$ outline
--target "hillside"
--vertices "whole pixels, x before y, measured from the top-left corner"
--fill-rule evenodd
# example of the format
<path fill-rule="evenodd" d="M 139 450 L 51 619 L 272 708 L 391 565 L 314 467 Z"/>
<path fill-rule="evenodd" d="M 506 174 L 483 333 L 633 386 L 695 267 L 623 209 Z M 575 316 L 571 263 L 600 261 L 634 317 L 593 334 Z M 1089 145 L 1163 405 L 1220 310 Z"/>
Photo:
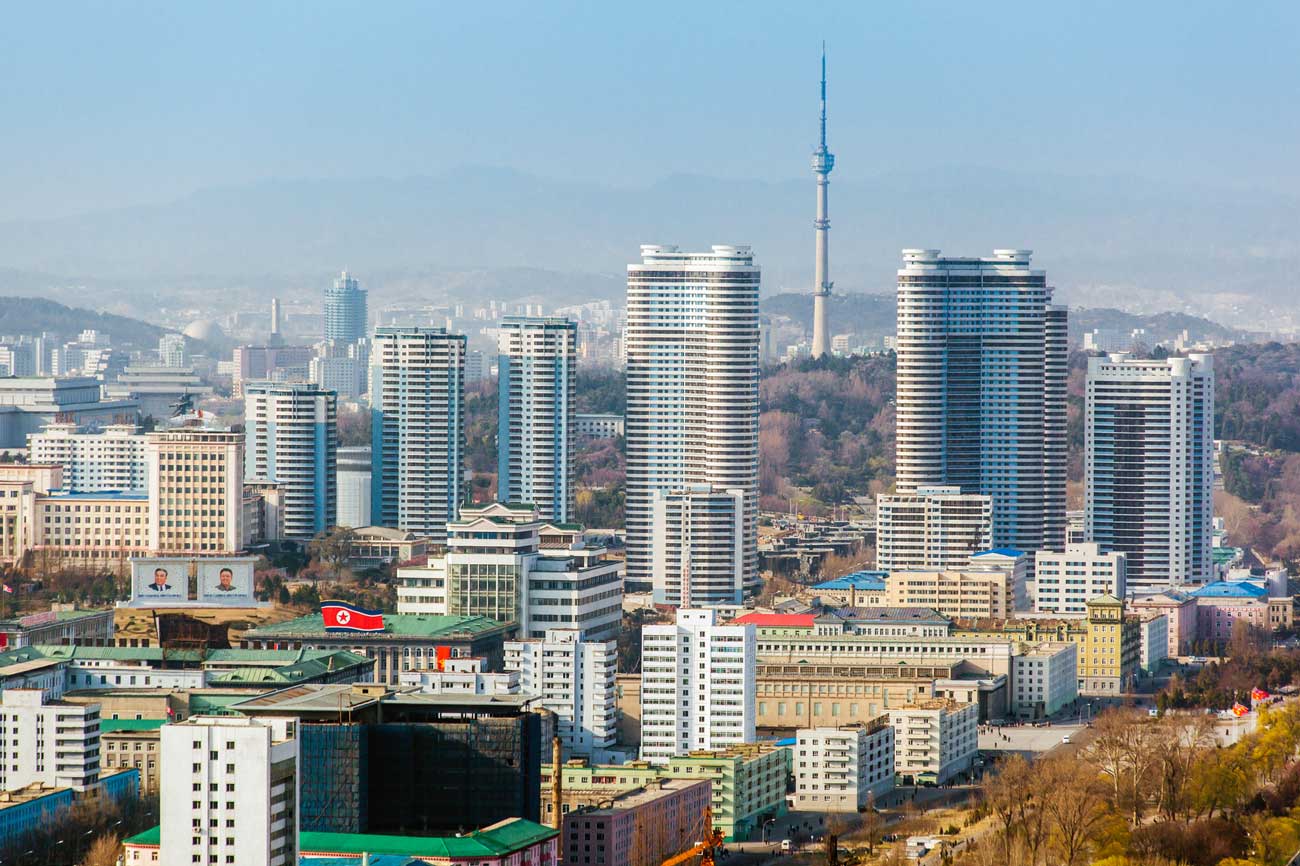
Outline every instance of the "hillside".
<path fill-rule="evenodd" d="M 156 348 L 159 338 L 170 330 L 135 319 L 77 307 L 70 307 L 45 298 L 21 297 L 0 297 L 0 335 L 52 333 L 66 340 L 74 339 L 82 330 L 93 329 L 109 335 L 115 346 L 128 346 L 138 348 Z"/>

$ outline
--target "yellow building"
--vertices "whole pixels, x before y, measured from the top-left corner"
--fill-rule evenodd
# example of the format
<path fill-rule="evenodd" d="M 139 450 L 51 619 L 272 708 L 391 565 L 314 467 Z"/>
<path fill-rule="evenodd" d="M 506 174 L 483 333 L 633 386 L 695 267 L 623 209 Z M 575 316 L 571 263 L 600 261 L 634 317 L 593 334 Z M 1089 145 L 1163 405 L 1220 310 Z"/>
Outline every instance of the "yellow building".
<path fill-rule="evenodd" d="M 932 608 L 947 617 L 957 619 L 1006 618 L 1014 611 L 1015 587 L 1015 574 L 1012 570 L 990 570 L 902 571 L 893 572 L 886 580 L 885 605 L 895 607 L 923 607 Z"/>
<path fill-rule="evenodd" d="M 150 528 L 148 546 L 151 553 L 159 555 L 210 556 L 237 553 L 242 547 L 244 434 L 227 431 L 192 427 L 149 433 L 146 440 L 147 471 L 150 481 L 149 500 Z"/>
<path fill-rule="evenodd" d="M 34 564 L 41 568 L 100 569 L 123 575 L 129 573 L 129 558 L 148 554 L 149 510 L 148 494 L 141 492 L 119 492 L 113 491 L 86 493 L 57 491 L 35 497 L 35 521 L 37 525 Z"/>
<path fill-rule="evenodd" d="M 1062 620 L 1008 620 L 1001 631 L 1029 645 L 1046 641 L 1071 642 L 1077 645 L 1078 692 L 1082 695 L 1103 696 L 1119 694 L 1132 685 L 1132 678 L 1137 674 L 1141 657 L 1141 622 L 1138 617 L 1124 614 L 1124 603 L 1113 595 L 1103 595 L 1087 601 L 1085 618 Z"/>

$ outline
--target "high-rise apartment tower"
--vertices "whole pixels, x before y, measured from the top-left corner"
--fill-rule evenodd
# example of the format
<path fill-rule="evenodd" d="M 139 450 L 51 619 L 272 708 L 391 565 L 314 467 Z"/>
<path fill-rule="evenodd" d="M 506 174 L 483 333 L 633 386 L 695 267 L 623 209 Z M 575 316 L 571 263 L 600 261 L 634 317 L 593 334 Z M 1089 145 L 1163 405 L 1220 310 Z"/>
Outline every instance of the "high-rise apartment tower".
<path fill-rule="evenodd" d="M 280 486 L 283 499 L 284 537 L 298 541 L 307 540 L 337 524 L 337 496 L 336 463 L 338 443 L 335 391 L 304 383 L 251 382 L 244 386 L 246 439 L 245 456 L 245 479 L 273 481 Z"/>
<path fill-rule="evenodd" d="M 349 275 L 347 271 L 343 271 L 340 277 L 334 280 L 333 287 L 325 290 L 324 320 L 324 338 L 349 342 L 368 337 L 367 318 L 367 291 L 360 288 L 358 281 Z"/>

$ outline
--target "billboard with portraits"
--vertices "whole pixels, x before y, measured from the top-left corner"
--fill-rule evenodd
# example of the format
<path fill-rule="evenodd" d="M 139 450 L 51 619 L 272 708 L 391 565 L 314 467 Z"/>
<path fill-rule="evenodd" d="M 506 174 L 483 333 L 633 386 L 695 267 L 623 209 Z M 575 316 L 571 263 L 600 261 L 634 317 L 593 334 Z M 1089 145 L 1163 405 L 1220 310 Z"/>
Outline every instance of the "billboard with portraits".
<path fill-rule="evenodd" d="M 189 560 L 178 558 L 133 558 L 131 562 L 132 570 L 132 602 L 138 606 L 144 606 L 189 601 Z"/>
<path fill-rule="evenodd" d="M 226 557 L 197 560 L 197 601 L 206 606 L 226 606 L 249 607 L 255 605 L 253 564 L 255 560 L 250 557 Z"/>

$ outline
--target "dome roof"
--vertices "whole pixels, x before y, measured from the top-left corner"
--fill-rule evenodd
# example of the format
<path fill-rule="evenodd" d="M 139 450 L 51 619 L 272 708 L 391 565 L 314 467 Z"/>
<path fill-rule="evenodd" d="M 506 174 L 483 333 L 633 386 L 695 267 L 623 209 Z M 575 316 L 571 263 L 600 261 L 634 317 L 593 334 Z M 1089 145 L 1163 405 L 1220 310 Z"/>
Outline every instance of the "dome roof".
<path fill-rule="evenodd" d="M 209 341 L 222 339 L 224 334 L 220 326 L 210 319 L 197 319 L 185 327 L 183 334 L 187 337 L 198 340 Z"/>

